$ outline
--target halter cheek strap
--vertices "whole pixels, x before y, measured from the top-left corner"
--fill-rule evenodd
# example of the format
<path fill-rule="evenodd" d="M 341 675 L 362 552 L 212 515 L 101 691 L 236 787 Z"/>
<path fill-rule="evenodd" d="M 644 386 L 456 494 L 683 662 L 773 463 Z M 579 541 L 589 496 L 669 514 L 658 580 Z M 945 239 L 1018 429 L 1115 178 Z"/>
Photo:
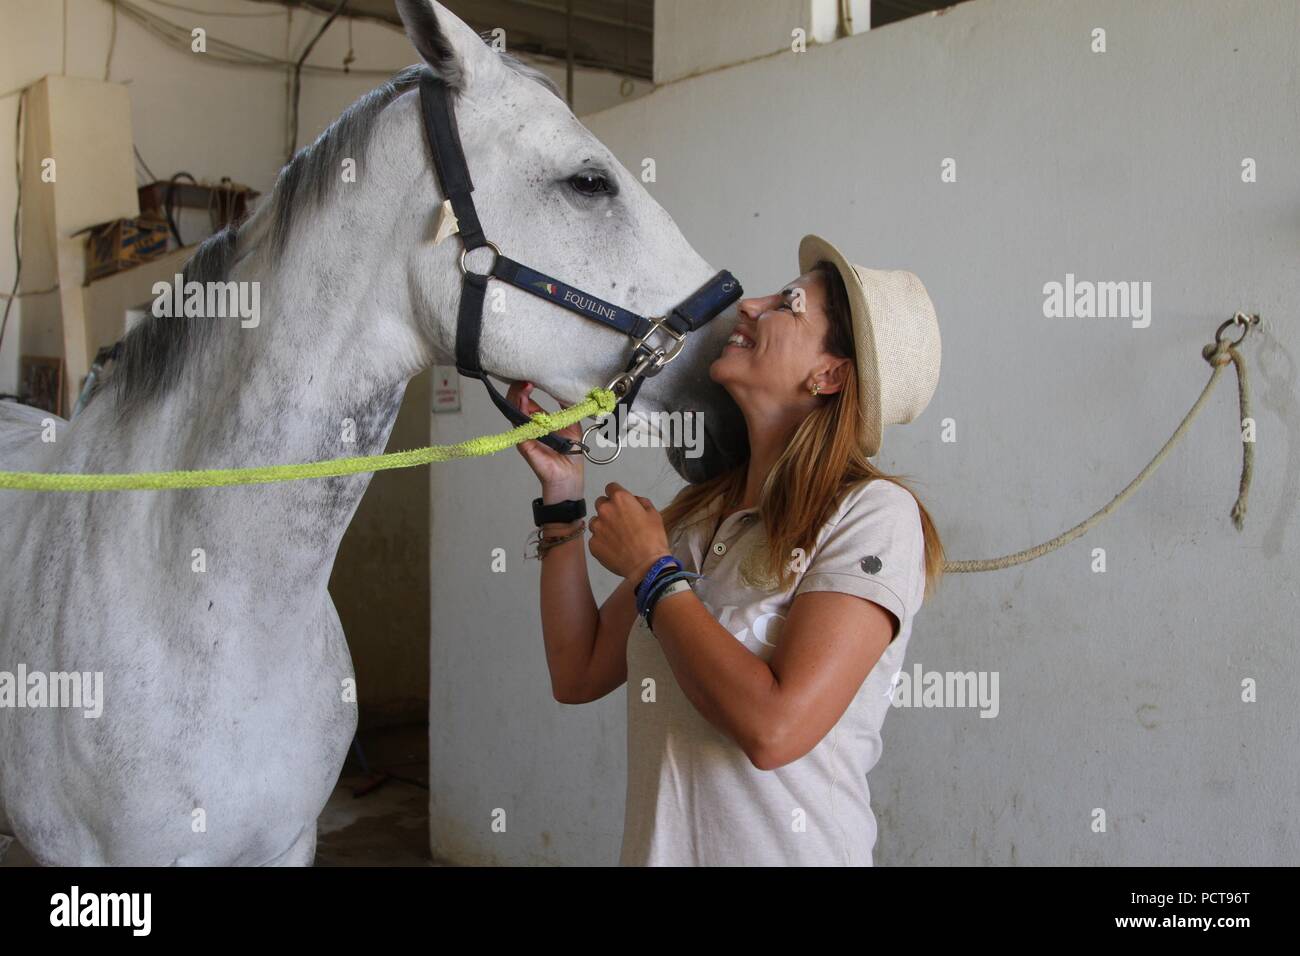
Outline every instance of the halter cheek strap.
<path fill-rule="evenodd" d="M 606 386 L 629 408 L 645 378 L 656 374 L 683 349 L 686 336 L 717 316 L 741 296 L 741 286 L 729 272 L 722 271 L 662 318 L 647 318 L 508 258 L 484 235 L 472 198 L 473 185 L 459 135 L 451 89 L 430 72 L 420 79 L 421 112 L 439 183 L 460 225 L 462 286 L 455 344 L 457 370 L 463 375 L 481 380 L 497 408 L 515 425 L 525 424 L 531 419 L 499 393 L 479 360 L 485 297 L 489 280 L 497 279 L 627 335 L 633 342 L 632 355 L 624 371 Z M 465 262 L 469 252 L 486 246 L 494 253 L 491 268 L 482 274 L 469 271 Z M 567 454 L 588 453 L 589 449 L 581 442 L 552 434 L 539 439 L 555 450 Z M 657 335 L 662 344 L 651 341 Z"/>

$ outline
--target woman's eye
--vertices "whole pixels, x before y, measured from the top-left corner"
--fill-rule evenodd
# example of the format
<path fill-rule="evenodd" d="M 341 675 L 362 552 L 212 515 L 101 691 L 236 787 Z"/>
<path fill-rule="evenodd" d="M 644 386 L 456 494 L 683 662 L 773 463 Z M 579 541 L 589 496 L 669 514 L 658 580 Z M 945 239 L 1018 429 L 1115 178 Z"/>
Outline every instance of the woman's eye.
<path fill-rule="evenodd" d="M 609 181 L 601 174 L 589 172 L 584 172 L 573 175 L 568 182 L 574 190 L 583 195 L 590 196 L 598 195 L 610 192 L 611 188 Z"/>

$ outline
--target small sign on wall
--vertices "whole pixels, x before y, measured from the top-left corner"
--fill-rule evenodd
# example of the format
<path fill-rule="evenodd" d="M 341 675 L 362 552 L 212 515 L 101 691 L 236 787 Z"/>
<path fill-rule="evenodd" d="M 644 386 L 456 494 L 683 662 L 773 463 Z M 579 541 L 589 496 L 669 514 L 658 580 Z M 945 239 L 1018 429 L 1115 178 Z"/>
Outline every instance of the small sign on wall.
<path fill-rule="evenodd" d="M 433 393 L 432 412 L 437 413 L 457 412 L 461 409 L 460 375 L 454 365 L 434 365 L 433 370 Z"/>

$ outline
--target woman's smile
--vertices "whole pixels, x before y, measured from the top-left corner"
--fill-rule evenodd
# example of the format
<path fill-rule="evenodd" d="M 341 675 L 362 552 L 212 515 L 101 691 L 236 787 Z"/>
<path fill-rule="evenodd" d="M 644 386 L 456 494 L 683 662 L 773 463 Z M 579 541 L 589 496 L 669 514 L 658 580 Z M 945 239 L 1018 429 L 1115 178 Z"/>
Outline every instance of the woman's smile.
<path fill-rule="evenodd" d="M 734 347 L 745 349 L 753 349 L 755 345 L 754 339 L 739 326 L 734 329 L 723 348 Z"/>

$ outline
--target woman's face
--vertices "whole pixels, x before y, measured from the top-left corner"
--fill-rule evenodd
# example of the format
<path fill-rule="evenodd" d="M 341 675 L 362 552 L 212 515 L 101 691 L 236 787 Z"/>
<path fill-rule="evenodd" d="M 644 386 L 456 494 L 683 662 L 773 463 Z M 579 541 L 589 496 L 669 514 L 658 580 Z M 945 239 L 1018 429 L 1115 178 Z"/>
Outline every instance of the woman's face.
<path fill-rule="evenodd" d="M 766 296 L 741 299 L 738 305 L 738 319 L 732 336 L 710 368 L 710 377 L 725 388 L 739 401 L 749 395 L 758 394 L 781 401 L 806 402 L 810 399 L 809 387 L 814 380 L 822 385 L 821 394 L 831 394 L 840 388 L 834 371 L 849 361 L 835 357 L 824 351 L 829 331 L 824 283 L 819 274 L 807 273 L 794 280 L 779 291 Z"/>

